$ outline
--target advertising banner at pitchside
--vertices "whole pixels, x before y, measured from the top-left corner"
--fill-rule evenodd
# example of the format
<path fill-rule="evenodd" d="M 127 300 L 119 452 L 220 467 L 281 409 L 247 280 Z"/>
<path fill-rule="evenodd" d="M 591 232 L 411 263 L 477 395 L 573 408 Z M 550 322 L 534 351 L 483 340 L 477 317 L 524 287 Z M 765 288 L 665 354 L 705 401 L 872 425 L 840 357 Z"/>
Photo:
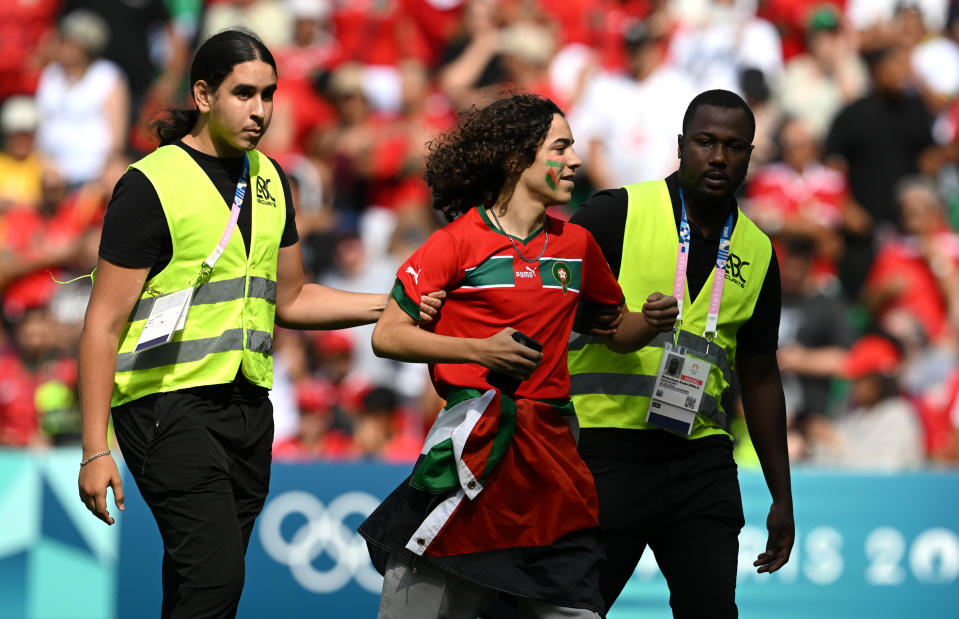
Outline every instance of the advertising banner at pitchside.
<path fill-rule="evenodd" d="M 746 520 L 741 542 L 737 600 L 742 618 L 798 619 L 936 617 L 953 616 L 959 593 L 959 471 L 873 476 L 797 469 L 792 472 L 798 537 L 791 562 L 775 575 L 756 574 L 752 562 L 765 545 L 765 519 L 770 500 L 761 473 L 740 472 Z M 76 495 L 77 449 L 39 451 L 0 451 L 0 619 L 121 619 L 159 616 L 162 549 L 154 521 L 125 471 L 126 510 L 113 528 L 90 516 Z M 247 556 L 246 585 L 238 616 L 242 619 L 315 617 L 352 619 L 376 616 L 381 579 L 369 563 L 365 545 L 354 528 L 409 471 L 409 467 L 371 463 L 319 463 L 274 465 L 270 496 L 254 531 Z M 610 614 L 608 619 L 668 619 L 668 589 L 649 551 Z"/>

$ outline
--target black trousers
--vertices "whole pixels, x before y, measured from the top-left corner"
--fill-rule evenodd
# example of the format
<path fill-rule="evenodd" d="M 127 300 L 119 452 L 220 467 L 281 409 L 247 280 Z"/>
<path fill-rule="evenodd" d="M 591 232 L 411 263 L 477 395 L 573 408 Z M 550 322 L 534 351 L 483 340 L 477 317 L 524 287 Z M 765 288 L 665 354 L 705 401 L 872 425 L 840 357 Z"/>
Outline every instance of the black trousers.
<path fill-rule="evenodd" d="M 236 396 L 230 384 L 150 395 L 113 409 L 112 414 L 117 439 L 126 462 L 159 527 L 164 547 L 162 570 L 163 603 L 160 616 L 165 619 L 235 618 L 245 578 L 244 557 L 255 520 L 264 505 L 269 486 L 273 429 L 272 406 L 267 398 L 251 400 Z"/>
<path fill-rule="evenodd" d="M 600 524 L 605 537 L 607 560 L 600 577 L 600 588 L 608 611 L 625 586 L 647 546 L 652 549 L 670 590 L 670 605 L 676 619 L 736 618 L 735 590 L 738 559 L 738 535 L 745 522 L 731 440 L 723 436 L 689 440 L 654 430 L 582 429 L 579 449 L 594 476 L 599 500 Z"/>

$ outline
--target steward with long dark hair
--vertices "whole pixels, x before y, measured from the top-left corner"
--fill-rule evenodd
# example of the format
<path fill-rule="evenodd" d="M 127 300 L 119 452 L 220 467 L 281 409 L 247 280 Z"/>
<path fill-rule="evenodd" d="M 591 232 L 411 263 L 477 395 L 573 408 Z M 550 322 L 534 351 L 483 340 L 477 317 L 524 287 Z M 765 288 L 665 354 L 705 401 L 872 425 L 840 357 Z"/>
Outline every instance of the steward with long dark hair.
<path fill-rule="evenodd" d="M 276 74 L 276 63 L 271 53 L 261 41 L 252 34 L 241 30 L 228 30 L 212 36 L 198 49 L 191 66 L 190 75 L 190 85 L 203 81 L 211 90 L 216 90 L 231 72 L 234 66 L 241 63 L 259 60 L 271 66 Z M 168 117 L 154 120 L 150 125 L 161 146 L 172 144 L 189 134 L 196 125 L 200 117 L 200 111 L 195 107 L 188 108 L 174 108 L 167 110 Z"/>
<path fill-rule="evenodd" d="M 123 486 L 108 444 L 107 427 L 110 417 L 131 474 L 157 522 L 164 544 L 162 617 L 235 617 L 244 581 L 244 556 L 254 522 L 263 506 L 269 485 L 273 420 L 268 391 L 272 384 L 272 335 L 276 323 L 290 328 L 339 328 L 376 321 L 386 302 L 386 294 L 349 293 L 305 282 L 289 184 L 279 164 L 255 149 L 271 122 L 276 79 L 275 60 L 259 40 L 247 32 L 232 30 L 214 35 L 198 49 L 191 71 L 191 93 L 197 109 L 177 110 L 154 126 L 162 146 L 131 166 L 118 183 L 106 213 L 95 280 L 81 338 L 79 353 L 83 454 L 78 481 L 80 498 L 93 514 L 110 525 L 115 521 L 106 508 L 106 488 L 112 487 L 118 509 L 123 509 Z"/>

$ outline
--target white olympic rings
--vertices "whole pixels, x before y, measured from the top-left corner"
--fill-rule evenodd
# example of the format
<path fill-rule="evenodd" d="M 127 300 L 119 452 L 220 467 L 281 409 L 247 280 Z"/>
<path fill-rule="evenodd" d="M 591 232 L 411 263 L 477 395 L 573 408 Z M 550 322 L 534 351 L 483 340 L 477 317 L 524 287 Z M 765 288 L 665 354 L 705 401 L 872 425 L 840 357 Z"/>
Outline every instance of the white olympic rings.
<path fill-rule="evenodd" d="M 301 491 L 288 491 L 267 502 L 258 523 L 259 537 L 265 552 L 277 562 L 289 566 L 293 577 L 303 588 L 315 593 L 331 593 L 345 586 L 353 579 L 366 591 L 379 594 L 382 584 L 382 578 L 370 563 L 365 540 L 345 524 L 346 517 L 357 514 L 365 518 L 379 505 L 380 500 L 365 492 L 355 491 L 347 492 L 336 498 L 326 507 L 314 495 Z M 287 541 L 282 532 L 283 522 L 294 513 L 305 517 L 306 521 Z M 317 569 L 312 563 L 325 553 L 335 564 L 327 570 Z"/>

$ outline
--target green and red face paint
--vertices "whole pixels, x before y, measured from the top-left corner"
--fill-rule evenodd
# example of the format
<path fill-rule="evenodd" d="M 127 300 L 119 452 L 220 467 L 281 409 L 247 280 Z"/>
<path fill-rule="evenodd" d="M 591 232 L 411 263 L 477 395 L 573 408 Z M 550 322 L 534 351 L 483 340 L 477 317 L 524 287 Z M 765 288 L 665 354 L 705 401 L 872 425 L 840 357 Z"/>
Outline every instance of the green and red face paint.
<path fill-rule="evenodd" d="M 546 182 L 552 190 L 556 190 L 560 179 L 560 172 L 565 165 L 563 161 L 555 159 L 546 159 L 547 172 L 545 178 Z"/>

